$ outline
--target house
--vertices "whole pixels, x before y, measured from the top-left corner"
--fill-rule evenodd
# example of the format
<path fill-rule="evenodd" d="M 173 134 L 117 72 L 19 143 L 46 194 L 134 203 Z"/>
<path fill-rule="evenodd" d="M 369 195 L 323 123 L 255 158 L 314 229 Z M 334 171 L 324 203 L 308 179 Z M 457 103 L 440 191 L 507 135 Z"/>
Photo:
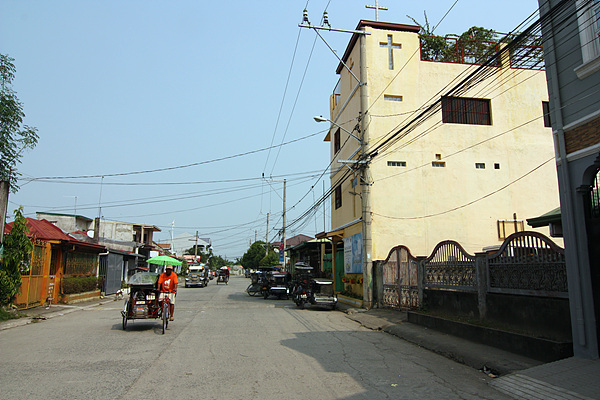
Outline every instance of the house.
<path fill-rule="evenodd" d="M 554 138 L 560 197 L 560 214 L 562 221 L 562 234 L 564 238 L 574 355 L 578 357 L 597 359 L 599 355 L 600 306 L 600 94 L 597 89 L 600 79 L 600 4 L 596 1 L 583 1 L 539 0 L 540 21 L 538 26 L 542 32 L 550 104 L 549 112 Z"/>
<path fill-rule="evenodd" d="M 48 302 L 56 302 L 61 294 L 61 286 L 63 277 L 97 275 L 99 254 L 105 252 L 105 247 L 97 244 L 82 242 L 66 234 L 59 228 L 45 219 L 40 220 L 27 218 L 28 235 L 34 246 L 31 257 L 30 270 L 26 275 L 22 275 L 22 283 L 14 304 L 21 309 L 29 308 Z M 6 233 L 10 232 L 14 223 L 10 222 L 5 228 Z"/>
<path fill-rule="evenodd" d="M 126 280 L 135 270 L 139 266 L 145 266 L 145 260 L 159 253 L 153 242 L 153 233 L 161 230 L 157 226 L 151 225 L 96 219 L 94 220 L 78 215 L 37 212 L 37 220 L 46 219 L 64 231 L 81 241 L 89 243 L 95 243 L 105 247 L 106 251 L 101 254 L 99 266 L 98 275 L 104 278 L 102 291 L 108 294 L 116 293 L 121 287 L 121 282 Z M 149 266 L 152 271 L 155 266 Z"/>
<path fill-rule="evenodd" d="M 549 103 L 540 46 L 526 46 L 528 57 L 518 58 L 519 51 L 505 52 L 505 44 L 481 43 L 489 52 L 484 60 L 469 52 L 467 44 L 451 39 L 442 38 L 454 52 L 451 57 L 442 58 L 431 51 L 418 26 L 361 20 L 352 35 L 336 71 L 339 77 L 330 99 L 330 118 L 314 117 L 318 122 L 329 120 L 330 129 L 325 138 L 331 146 L 331 230 L 316 237 L 332 239 L 336 248 L 334 259 L 344 258 L 344 274 L 363 283 L 364 306 L 370 307 L 372 284 L 372 260 L 384 260 L 391 248 L 401 243 L 407 246 L 413 254 L 426 255 L 441 241 L 451 239 L 463 243 L 467 251 L 476 252 L 488 246 L 501 243 L 511 232 L 524 230 L 524 219 L 541 214 L 558 206 L 558 194 L 551 129 L 542 116 Z M 547 235 L 548 227 L 539 230 Z"/>

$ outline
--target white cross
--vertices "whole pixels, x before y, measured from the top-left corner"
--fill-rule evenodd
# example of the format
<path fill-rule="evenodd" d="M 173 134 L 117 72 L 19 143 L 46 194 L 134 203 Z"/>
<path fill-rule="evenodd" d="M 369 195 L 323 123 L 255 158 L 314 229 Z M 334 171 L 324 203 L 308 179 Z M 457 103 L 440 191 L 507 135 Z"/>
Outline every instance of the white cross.
<path fill-rule="evenodd" d="M 375 9 L 376 11 L 376 21 L 380 20 L 379 19 L 379 10 L 388 10 L 388 8 L 386 7 L 379 6 L 378 1 L 379 0 L 375 0 L 375 6 L 370 5 L 366 5 L 365 7 L 371 9 Z"/>

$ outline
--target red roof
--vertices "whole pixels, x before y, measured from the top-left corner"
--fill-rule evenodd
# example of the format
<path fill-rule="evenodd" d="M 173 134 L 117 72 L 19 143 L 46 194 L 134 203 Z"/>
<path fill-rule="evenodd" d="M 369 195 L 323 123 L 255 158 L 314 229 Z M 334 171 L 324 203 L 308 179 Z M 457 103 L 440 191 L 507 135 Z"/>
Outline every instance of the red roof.
<path fill-rule="evenodd" d="M 27 236 L 36 238 L 42 240 L 51 241 L 49 240 L 63 241 L 70 242 L 68 243 L 99 249 L 104 249 L 104 246 L 83 242 L 71 237 L 67 235 L 59 228 L 45 219 L 40 220 L 29 218 L 27 218 L 27 226 L 29 230 Z M 12 222 L 5 225 L 5 233 L 10 233 L 14 222 Z"/>

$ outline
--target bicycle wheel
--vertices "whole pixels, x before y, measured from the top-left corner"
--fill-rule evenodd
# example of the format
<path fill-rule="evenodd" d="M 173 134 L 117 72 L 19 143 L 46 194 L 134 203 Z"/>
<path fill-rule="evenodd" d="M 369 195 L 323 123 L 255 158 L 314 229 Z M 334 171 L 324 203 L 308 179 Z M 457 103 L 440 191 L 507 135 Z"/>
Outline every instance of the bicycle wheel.
<path fill-rule="evenodd" d="M 169 315 L 169 302 L 166 298 L 163 302 L 162 313 L 162 333 L 163 335 L 168 324 Z"/>

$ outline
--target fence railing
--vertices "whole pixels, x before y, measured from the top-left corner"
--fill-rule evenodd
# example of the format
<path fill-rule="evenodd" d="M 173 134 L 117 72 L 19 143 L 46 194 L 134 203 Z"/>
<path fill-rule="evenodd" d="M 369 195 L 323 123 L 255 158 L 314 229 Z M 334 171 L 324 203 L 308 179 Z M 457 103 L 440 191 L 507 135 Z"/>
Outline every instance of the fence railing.
<path fill-rule="evenodd" d="M 505 240 L 498 250 L 492 253 L 478 253 L 474 255 L 467 253 L 461 245 L 454 241 L 445 241 L 438 244 L 427 258 L 414 257 L 406 246 L 397 246 L 391 250 L 386 260 L 376 263 L 382 277 L 382 287 L 378 294 L 383 306 L 395 308 L 416 309 L 422 305 L 423 294 L 425 290 L 447 290 L 477 294 L 480 315 L 486 315 L 486 297 L 488 293 L 494 293 L 556 298 L 568 298 L 567 278 L 564 251 L 547 237 L 537 232 L 519 232 L 511 235 Z M 402 300 L 402 293 L 409 293 L 406 300 Z"/>
<path fill-rule="evenodd" d="M 490 61 L 489 60 L 500 51 L 503 44 L 491 41 L 467 40 L 459 40 L 455 38 L 421 35 L 420 38 L 420 46 L 421 60 L 426 61 L 452 63 L 475 65 L 481 65 L 485 63 L 490 66 L 501 67 L 502 57 L 497 57 Z M 544 70 L 545 68 L 542 45 L 524 45 L 512 46 L 509 52 L 508 56 L 510 60 L 509 64 L 511 68 L 520 69 L 525 69 Z"/>

